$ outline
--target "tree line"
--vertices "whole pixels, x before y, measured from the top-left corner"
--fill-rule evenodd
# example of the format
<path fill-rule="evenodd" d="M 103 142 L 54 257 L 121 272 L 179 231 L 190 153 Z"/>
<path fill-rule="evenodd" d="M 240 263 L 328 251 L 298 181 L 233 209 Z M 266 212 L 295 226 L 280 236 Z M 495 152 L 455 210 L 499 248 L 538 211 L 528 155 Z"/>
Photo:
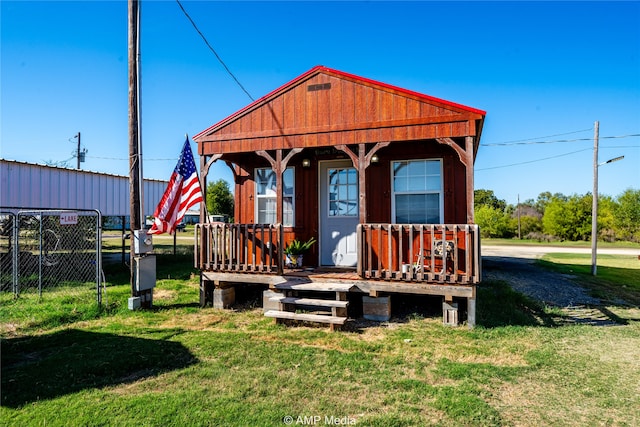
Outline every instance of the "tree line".
<path fill-rule="evenodd" d="M 529 199 L 515 206 L 507 204 L 505 200 L 497 198 L 492 190 L 479 189 L 475 191 L 475 221 L 480 227 L 482 237 L 503 238 L 517 237 L 542 241 L 565 240 L 574 241 L 591 240 L 592 220 L 592 193 L 567 195 L 547 192 L 540 193 L 537 199 Z M 628 189 L 615 198 L 605 195 L 599 195 L 597 224 L 598 240 L 609 241 L 623 241 L 640 242 L 640 190 Z"/>
<path fill-rule="evenodd" d="M 530 199 L 514 206 L 497 197 L 492 190 L 479 189 L 474 191 L 475 199 L 475 221 L 480 226 L 482 237 L 489 238 L 511 238 L 515 237 L 543 241 L 564 240 L 575 241 L 591 239 L 592 217 L 592 193 L 581 195 L 576 194 L 568 196 L 561 193 L 542 192 L 536 199 Z M 605 241 L 623 241 L 640 242 L 640 190 L 628 189 L 615 198 L 605 195 L 599 195 L 598 220 L 598 239 Z M 206 201 L 208 213 L 226 215 L 233 223 L 234 207 L 234 199 L 228 183 L 222 179 L 207 184 Z"/>

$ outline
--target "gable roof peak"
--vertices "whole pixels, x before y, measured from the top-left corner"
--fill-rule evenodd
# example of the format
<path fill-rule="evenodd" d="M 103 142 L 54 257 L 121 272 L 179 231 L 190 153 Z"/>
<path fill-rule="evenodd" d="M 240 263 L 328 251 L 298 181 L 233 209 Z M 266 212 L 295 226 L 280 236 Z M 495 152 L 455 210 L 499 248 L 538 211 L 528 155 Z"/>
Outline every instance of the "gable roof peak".
<path fill-rule="evenodd" d="M 262 104 L 269 102 L 269 100 L 286 90 L 297 85 L 307 79 L 317 74 L 324 73 L 339 78 L 366 85 L 375 87 L 381 90 L 391 91 L 408 96 L 419 99 L 426 102 L 439 104 L 443 106 L 480 115 L 484 118 L 486 114 L 485 111 L 431 96 L 392 85 L 327 67 L 323 65 L 316 65 L 306 72 L 288 82 L 251 103 L 243 108 L 204 130 L 194 135 L 193 139 L 196 140 L 216 128 L 240 116 Z"/>

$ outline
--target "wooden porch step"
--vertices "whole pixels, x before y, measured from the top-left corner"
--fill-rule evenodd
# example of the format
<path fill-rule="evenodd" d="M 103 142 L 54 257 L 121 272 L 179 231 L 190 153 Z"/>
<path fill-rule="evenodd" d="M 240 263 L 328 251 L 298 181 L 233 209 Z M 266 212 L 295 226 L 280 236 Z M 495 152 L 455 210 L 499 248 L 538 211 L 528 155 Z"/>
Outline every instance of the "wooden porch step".
<path fill-rule="evenodd" d="M 321 299 L 302 298 L 290 297 L 275 297 L 270 300 L 286 304 L 304 305 L 308 306 L 346 308 L 349 304 L 348 301 L 344 301 Z"/>
<path fill-rule="evenodd" d="M 321 323 L 325 323 L 333 325 L 343 325 L 347 319 L 346 317 L 339 317 L 335 316 L 321 315 L 305 313 L 296 313 L 285 311 L 270 310 L 264 313 L 265 316 L 280 319 L 285 319 L 303 321 Z"/>
<path fill-rule="evenodd" d="M 354 284 L 346 283 L 326 283 L 322 282 L 302 283 L 294 283 L 287 282 L 274 285 L 275 288 L 279 290 L 288 290 L 307 291 L 330 292 L 350 292 L 355 286 Z"/>

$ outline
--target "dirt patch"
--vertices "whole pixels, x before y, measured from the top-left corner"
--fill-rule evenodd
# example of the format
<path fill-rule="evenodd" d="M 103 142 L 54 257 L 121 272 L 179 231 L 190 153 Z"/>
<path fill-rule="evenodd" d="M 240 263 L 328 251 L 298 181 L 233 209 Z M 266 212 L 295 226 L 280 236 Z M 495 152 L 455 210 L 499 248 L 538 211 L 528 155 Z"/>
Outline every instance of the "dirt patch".
<path fill-rule="evenodd" d="M 171 290 L 160 289 L 156 288 L 157 289 L 154 289 L 153 295 L 154 299 L 159 300 L 170 300 L 176 298 L 178 292 Z"/>

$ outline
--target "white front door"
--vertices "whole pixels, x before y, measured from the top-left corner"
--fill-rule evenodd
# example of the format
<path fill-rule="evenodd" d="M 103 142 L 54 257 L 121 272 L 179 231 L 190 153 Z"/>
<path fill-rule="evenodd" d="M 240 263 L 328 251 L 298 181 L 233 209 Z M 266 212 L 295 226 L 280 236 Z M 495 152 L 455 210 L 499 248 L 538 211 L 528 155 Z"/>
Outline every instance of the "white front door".
<path fill-rule="evenodd" d="M 359 222 L 358 187 L 358 173 L 349 160 L 332 161 L 320 162 L 320 243 L 321 265 L 330 266 L 357 266 L 357 243 L 356 230 Z"/>

